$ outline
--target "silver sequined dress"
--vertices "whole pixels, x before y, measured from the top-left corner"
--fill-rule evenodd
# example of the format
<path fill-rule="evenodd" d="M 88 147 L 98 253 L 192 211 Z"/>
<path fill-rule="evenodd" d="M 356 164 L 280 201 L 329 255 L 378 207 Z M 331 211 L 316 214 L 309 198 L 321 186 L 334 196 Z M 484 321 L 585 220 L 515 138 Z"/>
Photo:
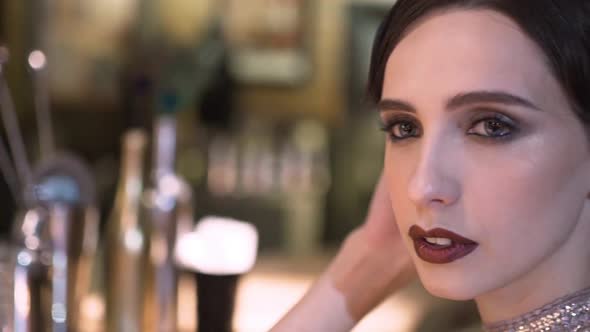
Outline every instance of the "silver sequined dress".
<path fill-rule="evenodd" d="M 556 300 L 540 308 L 522 316 L 510 320 L 484 325 L 484 331 L 489 332 L 568 332 L 590 332 L 590 287 Z"/>

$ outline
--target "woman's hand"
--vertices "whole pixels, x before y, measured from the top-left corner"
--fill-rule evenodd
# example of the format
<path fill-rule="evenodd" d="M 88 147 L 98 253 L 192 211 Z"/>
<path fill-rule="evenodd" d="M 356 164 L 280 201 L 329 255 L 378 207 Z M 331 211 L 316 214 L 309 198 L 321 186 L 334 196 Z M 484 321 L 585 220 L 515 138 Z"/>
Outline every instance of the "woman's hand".
<path fill-rule="evenodd" d="M 375 190 L 365 223 L 350 234 L 327 270 L 299 302 L 270 332 L 275 332 L 332 331 L 330 332 L 349 331 L 363 317 L 393 292 L 401 288 L 416 275 L 410 257 L 402 243 L 402 238 L 395 222 L 385 182 L 382 175 Z"/>
<path fill-rule="evenodd" d="M 331 266 L 329 272 L 333 278 L 336 288 L 342 291 L 347 297 L 348 309 L 353 318 L 357 321 L 374 308 L 393 292 L 403 287 L 416 276 L 415 270 L 411 258 L 404 245 L 402 237 L 395 221 L 388 190 L 383 174 L 377 183 L 365 222 L 348 236 L 341 250 Z"/>
<path fill-rule="evenodd" d="M 392 291 L 403 286 L 416 277 L 416 273 L 412 262 L 411 257 L 403 243 L 402 235 L 396 223 L 384 175 L 381 175 L 376 186 L 365 222 L 358 230 L 360 241 L 367 243 L 372 256 L 377 259 L 381 259 L 389 274 L 393 276 L 391 283 Z"/>

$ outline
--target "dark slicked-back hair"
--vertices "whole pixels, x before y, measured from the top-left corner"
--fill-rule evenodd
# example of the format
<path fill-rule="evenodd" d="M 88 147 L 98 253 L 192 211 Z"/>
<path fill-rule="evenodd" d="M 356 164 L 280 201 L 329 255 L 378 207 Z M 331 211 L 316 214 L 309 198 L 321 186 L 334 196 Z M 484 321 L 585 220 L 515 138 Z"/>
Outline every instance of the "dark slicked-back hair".
<path fill-rule="evenodd" d="M 491 9 L 512 19 L 531 40 L 535 42 L 544 54 L 547 64 L 569 99 L 572 109 L 586 125 L 590 124 L 590 0 L 398 0 L 391 9 L 377 32 L 373 46 L 368 84 L 368 98 L 371 103 L 377 103 L 381 99 L 386 63 L 392 52 L 412 25 L 432 13 L 455 9 Z"/>

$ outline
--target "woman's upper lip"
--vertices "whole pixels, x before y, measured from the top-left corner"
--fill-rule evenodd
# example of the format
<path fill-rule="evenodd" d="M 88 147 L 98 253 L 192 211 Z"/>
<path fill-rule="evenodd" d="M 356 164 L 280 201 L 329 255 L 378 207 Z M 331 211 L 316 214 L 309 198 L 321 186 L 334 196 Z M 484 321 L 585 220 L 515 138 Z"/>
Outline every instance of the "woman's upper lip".
<path fill-rule="evenodd" d="M 453 242 L 463 244 L 476 244 L 478 243 L 470 239 L 466 238 L 451 231 L 441 228 L 436 228 L 426 231 L 417 225 L 412 225 L 409 230 L 409 235 L 412 239 L 416 240 L 421 239 L 428 237 L 435 238 L 447 238 L 452 240 Z"/>

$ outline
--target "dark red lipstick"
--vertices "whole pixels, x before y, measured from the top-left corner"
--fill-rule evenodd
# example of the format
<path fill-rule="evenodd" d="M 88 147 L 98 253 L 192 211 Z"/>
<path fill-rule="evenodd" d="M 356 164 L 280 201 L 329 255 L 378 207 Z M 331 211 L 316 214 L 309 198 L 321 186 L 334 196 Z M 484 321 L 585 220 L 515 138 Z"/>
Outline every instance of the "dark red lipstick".
<path fill-rule="evenodd" d="M 416 225 L 410 226 L 409 235 L 413 240 L 416 253 L 421 259 L 427 262 L 435 264 L 444 264 L 452 262 L 461 258 L 469 254 L 477 248 L 478 244 L 474 241 L 442 228 L 437 228 L 427 231 Z"/>

